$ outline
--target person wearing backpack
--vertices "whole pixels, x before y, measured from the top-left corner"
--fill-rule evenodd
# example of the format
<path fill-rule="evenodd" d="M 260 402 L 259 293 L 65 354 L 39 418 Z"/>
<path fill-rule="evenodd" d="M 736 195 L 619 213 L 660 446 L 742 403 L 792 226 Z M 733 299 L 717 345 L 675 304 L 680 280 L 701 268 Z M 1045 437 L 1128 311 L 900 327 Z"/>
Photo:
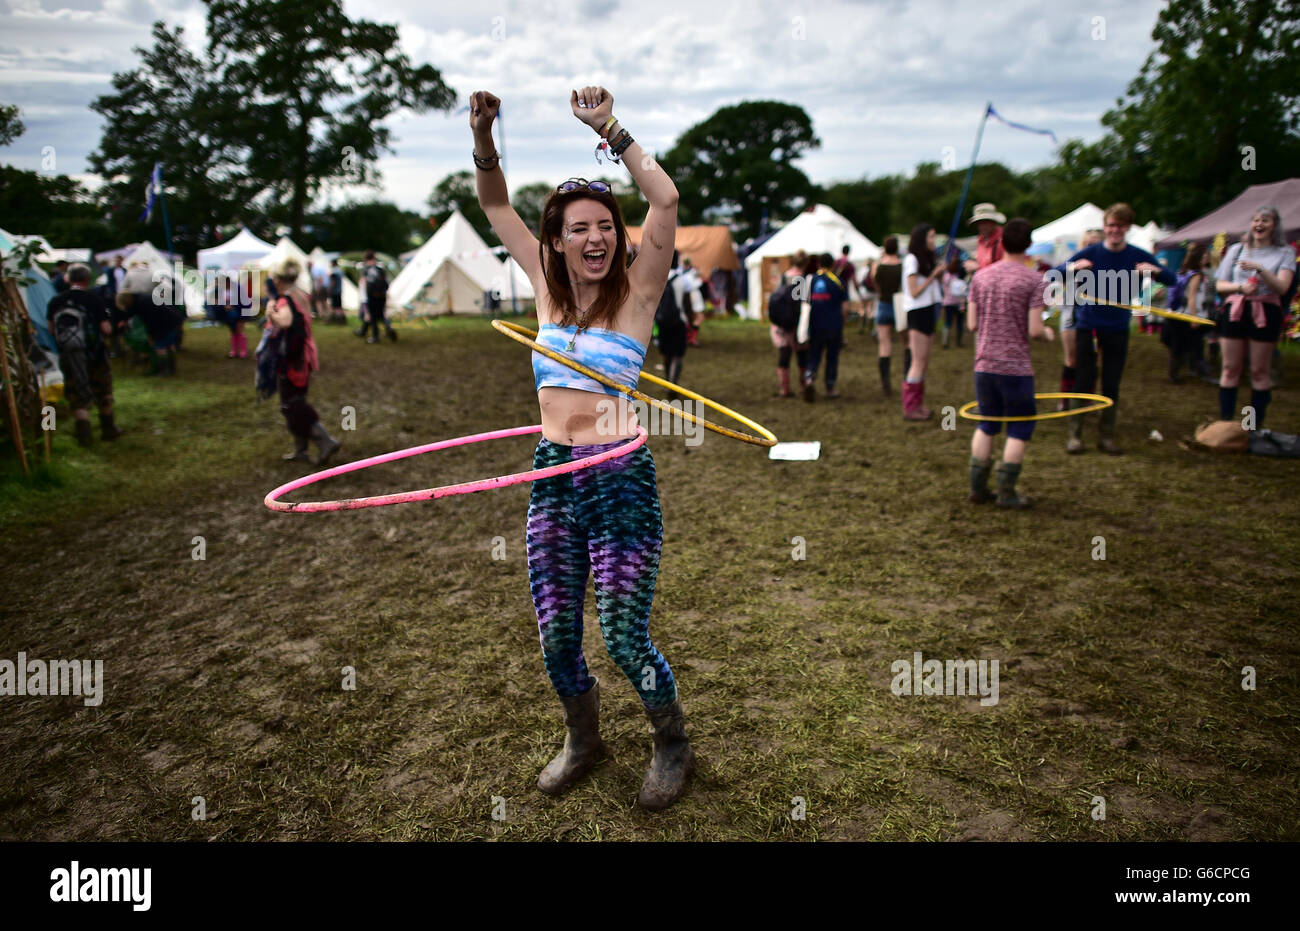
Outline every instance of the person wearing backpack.
<path fill-rule="evenodd" d="M 807 299 L 810 308 L 809 335 L 810 348 L 807 364 L 803 372 L 803 385 L 804 399 L 809 402 L 815 401 L 815 380 L 823 352 L 826 356 L 825 385 L 827 398 L 835 398 L 840 396 L 835 389 L 838 373 L 838 357 L 842 347 L 847 293 L 843 285 L 831 269 L 832 257 L 828 252 L 820 256 L 817 270 L 809 285 Z"/>
<path fill-rule="evenodd" d="M 1204 244 L 1196 243 L 1188 249 L 1174 285 L 1168 293 L 1168 310 L 1198 315 L 1204 298 L 1209 291 L 1207 274 L 1208 254 Z M 1169 356 L 1169 378 L 1172 384 L 1178 384 L 1181 367 L 1186 360 L 1190 370 L 1199 375 L 1204 373 L 1205 365 L 1201 351 L 1204 328 L 1189 322 L 1170 318 L 1163 321 L 1161 340 L 1166 346 Z"/>
<path fill-rule="evenodd" d="M 92 275 L 86 264 L 72 264 L 67 273 L 68 288 L 51 298 L 47 307 L 48 324 L 59 350 L 59 365 L 65 381 L 65 395 L 74 415 L 76 441 L 83 446 L 89 446 L 94 438 L 89 419 L 89 407 L 98 404 L 102 439 L 112 441 L 123 433 L 114 422 L 112 375 L 105 338 L 111 335 L 112 327 L 108 311 L 99 295 L 89 290 Z"/>
<path fill-rule="evenodd" d="M 364 260 L 364 285 L 366 309 L 366 320 L 363 324 L 361 336 L 365 334 L 369 328 L 373 326 L 373 333 L 366 341 L 371 344 L 379 342 L 379 325 L 383 324 L 391 341 L 396 341 L 397 334 L 385 316 L 388 282 L 385 270 L 377 261 L 374 250 L 366 250 Z"/>
<path fill-rule="evenodd" d="M 689 278 L 679 263 L 678 253 L 674 251 L 672 268 L 655 313 L 655 323 L 658 333 L 658 343 L 663 359 L 666 380 L 678 384 L 687 346 L 690 319 L 686 309 L 691 299 Z"/>
<path fill-rule="evenodd" d="M 307 400 L 311 374 L 318 369 L 317 347 L 312 334 L 310 296 L 295 285 L 302 270 L 297 261 L 286 258 L 273 273 L 279 295 L 267 310 L 268 342 L 278 354 L 275 364 L 276 384 L 287 429 L 295 439 L 295 450 L 281 457 L 286 461 L 310 461 L 318 467 L 325 466 L 342 444 L 329 435 L 320 420 L 317 412 Z M 316 441 L 319 453 L 315 459 L 309 459 L 307 450 L 310 439 Z M 263 363 L 260 346 L 258 364 Z"/>
<path fill-rule="evenodd" d="M 806 253 L 799 249 L 792 258 L 792 265 L 783 273 L 780 285 L 768 298 L 768 315 L 770 334 L 773 346 L 778 350 L 777 374 L 778 378 L 778 397 L 787 398 L 794 396 L 790 380 L 790 364 L 792 355 L 796 356 L 800 373 L 807 364 L 807 347 L 799 344 L 797 334 L 800 312 L 800 298 L 802 294 L 799 283 L 804 280 L 803 269 L 808 260 Z"/>

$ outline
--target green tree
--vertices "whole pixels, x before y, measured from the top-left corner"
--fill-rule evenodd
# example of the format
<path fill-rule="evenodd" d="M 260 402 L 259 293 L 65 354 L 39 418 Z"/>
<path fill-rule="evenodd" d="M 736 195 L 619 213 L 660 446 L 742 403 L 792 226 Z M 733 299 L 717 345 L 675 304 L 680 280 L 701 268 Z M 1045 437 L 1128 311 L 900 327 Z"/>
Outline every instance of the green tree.
<path fill-rule="evenodd" d="M 814 134 L 810 118 L 800 106 L 774 101 L 749 101 L 719 109 L 706 120 L 689 128 L 658 162 L 672 174 L 679 191 L 679 221 L 684 225 L 700 223 L 708 210 L 733 215 L 742 237 L 757 233 L 765 210 L 772 220 L 791 218 L 817 190 L 794 161 L 822 143 Z"/>
<path fill-rule="evenodd" d="M 437 184 L 427 200 L 433 216 L 439 227 L 456 209 L 460 212 L 485 242 L 491 246 L 500 245 L 500 240 L 492 230 L 489 222 L 478 201 L 476 183 L 471 170 L 461 170 L 446 176 Z"/>
<path fill-rule="evenodd" d="M 0 146 L 7 146 L 24 133 L 25 127 L 20 118 L 19 108 L 15 105 L 0 104 Z"/>
<path fill-rule="evenodd" d="M 89 192 L 77 181 L 64 175 L 48 176 L 35 172 L 0 165 L 0 227 L 19 233 L 40 233 L 56 246 L 84 247 L 100 251 L 121 245 L 105 223 Z"/>
<path fill-rule="evenodd" d="M 292 4 L 266 0 L 207 0 L 210 47 L 224 86 L 243 98 L 236 118 L 227 125 L 228 137 L 247 139 L 246 172 L 275 196 L 289 200 L 292 235 L 299 233 L 307 207 L 322 183 L 336 179 L 372 184 L 378 175 L 373 163 L 382 153 L 392 151 L 391 132 L 382 122 L 397 110 L 451 109 L 455 95 L 432 65 L 414 66 L 399 48 L 397 26 L 347 17 L 341 0 L 303 0 Z"/>
<path fill-rule="evenodd" d="M 834 209 L 847 219 L 861 232 L 878 244 L 892 231 L 892 212 L 894 200 L 902 179 L 892 175 L 873 179 L 863 178 L 859 180 L 834 182 L 824 188 L 817 197 L 818 201 Z"/>
<path fill-rule="evenodd" d="M 1280 180 L 1292 175 L 1300 159 L 1300 105 L 1296 77 L 1300 48 L 1300 0 L 1172 0 L 1159 15 L 1151 36 L 1157 45 L 1122 98 L 1101 120 L 1111 132 L 1097 144 L 1075 153 L 1078 164 L 1121 174 L 1126 184 L 1113 198 L 1130 200 L 1141 217 L 1151 216 L 1168 225 L 1177 225 L 1195 218 L 1241 192 L 1246 186 Z"/>
<path fill-rule="evenodd" d="M 107 180 L 100 196 L 122 240 L 150 239 L 161 242 L 158 218 L 150 229 L 139 222 L 145 191 L 156 161 L 161 163 L 174 244 L 181 253 L 191 253 L 211 239 L 217 226 L 234 224 L 245 214 L 257 187 L 246 180 L 240 158 L 240 145 L 223 138 L 223 125 L 240 106 L 240 99 L 213 77 L 206 63 L 188 50 L 181 27 L 172 31 L 161 21 L 152 25 L 153 47 L 134 49 L 140 57 L 140 67 L 113 75 L 113 93 L 94 99 L 90 108 L 106 119 L 99 147 L 87 158 L 92 169 Z"/>
<path fill-rule="evenodd" d="M 546 200 L 555 187 L 543 181 L 522 186 L 510 192 L 511 204 L 527 227 L 536 235 L 540 227 L 541 218 Z"/>
<path fill-rule="evenodd" d="M 418 233 L 421 238 L 427 235 L 427 223 L 418 215 L 402 210 L 391 202 L 373 201 L 349 202 L 332 209 L 317 212 L 310 217 L 312 234 L 306 237 L 301 244 L 305 250 L 317 244 L 328 251 L 346 252 L 373 249 L 396 256 L 412 247 L 412 236 Z"/>

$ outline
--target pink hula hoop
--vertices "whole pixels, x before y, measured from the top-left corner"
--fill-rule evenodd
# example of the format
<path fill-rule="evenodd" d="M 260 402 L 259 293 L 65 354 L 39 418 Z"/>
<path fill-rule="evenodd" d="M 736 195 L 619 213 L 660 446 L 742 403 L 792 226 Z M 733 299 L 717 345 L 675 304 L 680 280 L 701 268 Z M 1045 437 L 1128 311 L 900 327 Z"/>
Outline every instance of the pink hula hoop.
<path fill-rule="evenodd" d="M 630 453 L 644 445 L 648 438 L 647 431 L 638 425 L 637 436 L 626 443 L 604 452 L 568 463 L 486 479 L 407 492 L 333 501 L 285 502 L 277 499 L 295 490 L 328 479 L 373 466 L 443 449 L 496 439 L 538 433 L 543 429 L 540 424 L 488 432 L 445 440 L 380 455 L 338 466 L 291 481 L 276 488 L 266 495 L 264 503 L 270 510 L 310 512 L 346 510 L 420 501 L 499 488 L 577 471 Z"/>

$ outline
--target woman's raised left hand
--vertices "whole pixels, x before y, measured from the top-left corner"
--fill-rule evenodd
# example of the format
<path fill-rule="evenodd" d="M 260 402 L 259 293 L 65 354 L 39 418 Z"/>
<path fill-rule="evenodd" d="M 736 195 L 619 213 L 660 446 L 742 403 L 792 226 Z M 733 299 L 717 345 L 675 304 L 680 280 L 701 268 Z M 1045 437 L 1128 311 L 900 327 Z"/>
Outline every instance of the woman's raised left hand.
<path fill-rule="evenodd" d="M 585 124 L 597 130 L 612 116 L 613 102 L 612 94 L 602 87 L 589 86 L 572 92 L 571 105 L 574 115 Z"/>

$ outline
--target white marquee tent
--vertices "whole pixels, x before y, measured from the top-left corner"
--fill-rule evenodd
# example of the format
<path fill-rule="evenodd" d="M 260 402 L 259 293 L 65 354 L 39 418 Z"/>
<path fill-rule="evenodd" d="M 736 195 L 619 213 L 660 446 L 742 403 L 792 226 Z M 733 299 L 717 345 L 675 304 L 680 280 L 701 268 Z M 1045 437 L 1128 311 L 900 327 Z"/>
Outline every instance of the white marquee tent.
<path fill-rule="evenodd" d="M 256 262 L 276 248 L 271 244 L 260 239 L 244 228 L 236 236 L 224 243 L 198 252 L 198 266 L 201 271 L 213 269 L 236 271 L 248 264 Z"/>
<path fill-rule="evenodd" d="M 482 312 L 485 294 L 494 291 L 508 299 L 510 287 L 506 266 L 494 256 L 491 250 L 459 211 L 455 211 L 417 252 L 391 283 L 388 292 L 388 313 L 439 314 L 453 312 Z M 527 279 L 521 272 L 519 277 L 526 285 Z"/>
<path fill-rule="evenodd" d="M 1032 242 L 1036 244 L 1051 244 L 1054 249 L 1051 261 L 1058 262 L 1062 261 L 1079 248 L 1085 232 L 1091 229 L 1102 229 L 1104 222 L 1102 209 L 1091 202 L 1083 204 L 1071 212 L 1032 231 Z"/>
<path fill-rule="evenodd" d="M 286 236 L 281 238 L 269 253 L 252 263 L 257 268 L 271 273 L 285 260 L 292 259 L 298 263 L 300 270 L 297 281 L 298 287 L 310 295 L 313 287 L 308 268 L 309 260 L 308 255 L 289 238 Z"/>
<path fill-rule="evenodd" d="M 1032 231 L 1032 243 L 1051 244 L 1054 248 L 1053 261 L 1059 263 L 1066 259 L 1078 249 L 1085 232 L 1091 229 L 1102 229 L 1104 225 L 1104 210 L 1092 203 L 1086 203 L 1062 217 Z M 1154 243 L 1167 233 L 1152 221 L 1141 227 L 1135 226 L 1128 233 L 1127 242 L 1154 254 Z"/>
<path fill-rule="evenodd" d="M 760 303 L 771 287 L 764 289 L 762 279 L 762 260 L 767 257 L 789 256 L 801 249 L 810 254 L 828 253 L 838 259 L 845 244 L 850 247 L 849 259 L 858 266 L 876 259 L 882 250 L 852 225 L 848 220 L 828 206 L 818 204 L 802 212 L 745 259 L 750 299 L 750 317 L 757 317 Z"/>

